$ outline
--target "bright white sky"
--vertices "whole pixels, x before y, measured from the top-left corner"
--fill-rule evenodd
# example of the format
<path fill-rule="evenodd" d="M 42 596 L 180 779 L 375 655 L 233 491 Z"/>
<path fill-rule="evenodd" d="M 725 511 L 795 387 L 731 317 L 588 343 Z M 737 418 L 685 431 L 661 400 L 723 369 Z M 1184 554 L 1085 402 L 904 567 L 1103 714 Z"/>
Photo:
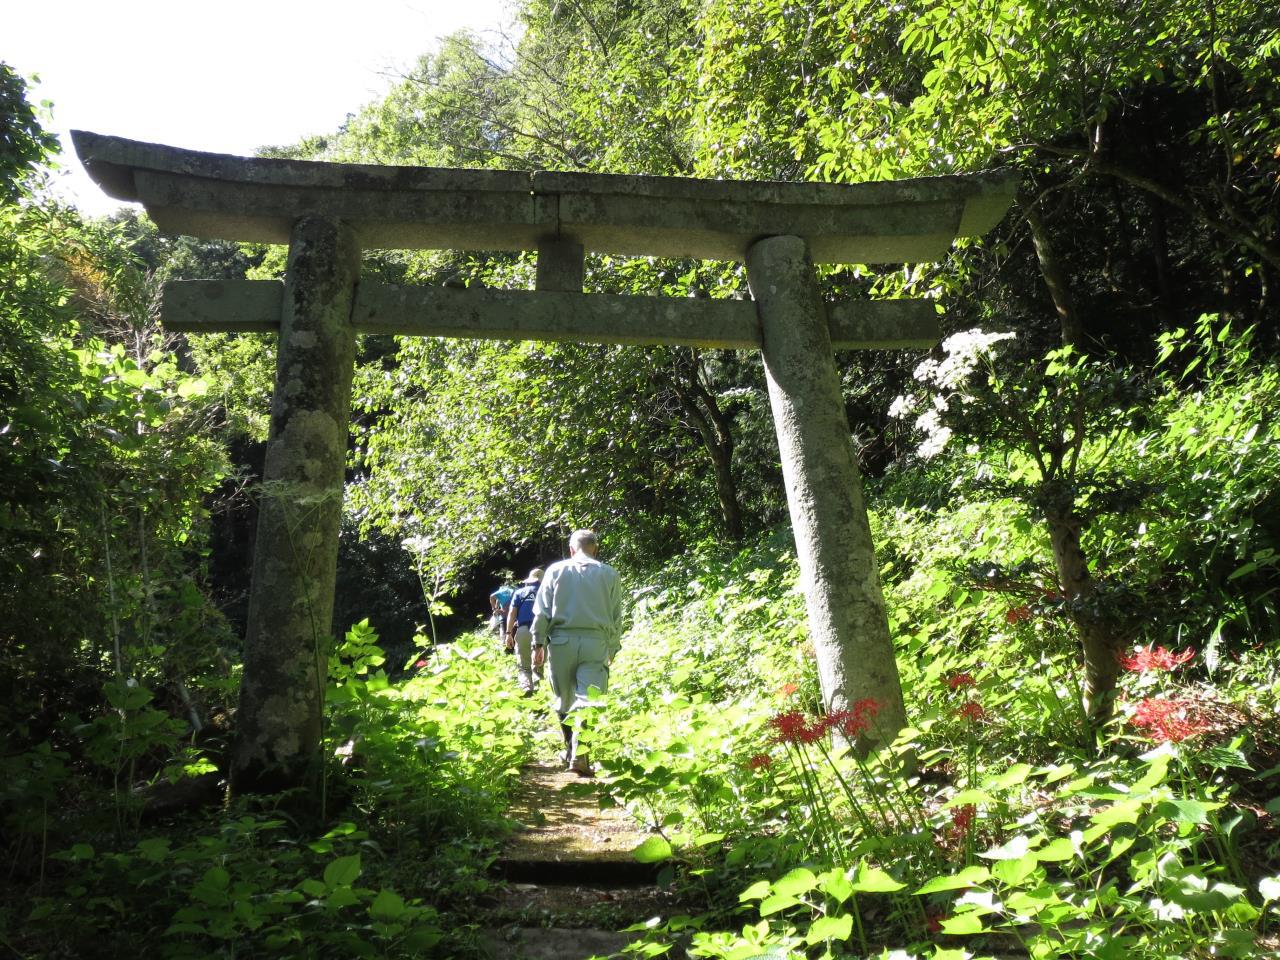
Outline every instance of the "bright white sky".
<path fill-rule="evenodd" d="M 3 2 L 0 57 L 25 77 L 40 76 L 30 99 L 53 101 L 53 128 L 64 145 L 59 191 L 86 212 L 101 215 L 121 205 L 103 194 L 82 172 L 67 134 L 73 128 L 208 151 L 246 155 L 261 146 L 295 143 L 304 136 L 335 131 L 348 115 L 379 96 L 422 54 L 435 49 L 440 38 L 465 27 L 497 42 L 498 31 L 512 31 L 509 0 L 45 0 L 38 2 Z"/>

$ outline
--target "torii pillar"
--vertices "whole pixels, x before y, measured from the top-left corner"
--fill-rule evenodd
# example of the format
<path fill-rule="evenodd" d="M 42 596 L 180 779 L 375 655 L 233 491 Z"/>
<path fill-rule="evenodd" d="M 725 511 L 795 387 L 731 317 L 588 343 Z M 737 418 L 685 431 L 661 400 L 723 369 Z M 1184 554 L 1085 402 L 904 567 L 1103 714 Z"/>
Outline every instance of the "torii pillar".
<path fill-rule="evenodd" d="M 875 739 L 884 742 L 907 723 L 875 555 L 833 349 L 927 347 L 937 342 L 937 317 L 930 301 L 823 303 L 813 263 L 912 263 L 940 258 L 956 236 L 979 236 L 1003 217 L 1017 185 L 1006 173 L 844 185 L 703 181 L 680 178 L 376 166 L 230 157 L 73 131 L 76 149 L 92 177 L 114 198 L 141 202 L 161 230 L 200 237 L 290 244 L 286 281 L 182 281 L 165 285 L 162 319 L 169 328 L 196 332 L 267 330 L 279 332 L 278 363 L 245 645 L 245 664 L 232 773 L 237 789 L 273 789 L 299 783 L 319 752 L 356 333 L 668 344 L 762 350 L 824 702 L 832 710 L 871 697 L 881 705 Z M 539 251 L 537 291 L 462 290 L 359 283 L 360 246 Z M 746 261 L 753 302 L 582 294 L 583 252 Z"/>

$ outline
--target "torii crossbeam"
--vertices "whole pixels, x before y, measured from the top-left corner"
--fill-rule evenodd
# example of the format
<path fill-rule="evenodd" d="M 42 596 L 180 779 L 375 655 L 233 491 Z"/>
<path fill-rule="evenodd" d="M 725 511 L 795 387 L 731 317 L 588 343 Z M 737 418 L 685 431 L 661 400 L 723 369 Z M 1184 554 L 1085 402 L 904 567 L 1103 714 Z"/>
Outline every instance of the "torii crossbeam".
<path fill-rule="evenodd" d="M 177 281 L 164 287 L 162 320 L 171 329 L 203 332 L 273 330 L 279 333 L 276 383 L 253 568 L 233 777 L 239 789 L 269 789 L 298 782 L 320 743 L 323 677 L 316 677 L 316 646 L 330 631 L 356 333 L 679 344 L 762 351 L 823 695 L 830 710 L 869 696 L 881 702 L 882 739 L 906 723 L 899 680 L 833 348 L 924 348 L 937 342 L 936 312 L 927 300 L 824 304 L 812 263 L 915 263 L 943 257 L 956 237 L 977 237 L 999 222 L 1013 198 L 1015 179 L 998 173 L 854 184 L 707 181 L 684 178 L 357 165 L 216 155 L 74 131 L 75 148 L 89 173 L 111 197 L 142 203 L 160 230 L 200 237 L 290 244 L 285 281 Z M 358 281 L 362 248 L 437 248 L 538 251 L 536 291 L 509 291 L 392 286 Z M 583 294 L 584 250 L 613 254 L 745 261 L 753 301 L 723 301 Z"/>

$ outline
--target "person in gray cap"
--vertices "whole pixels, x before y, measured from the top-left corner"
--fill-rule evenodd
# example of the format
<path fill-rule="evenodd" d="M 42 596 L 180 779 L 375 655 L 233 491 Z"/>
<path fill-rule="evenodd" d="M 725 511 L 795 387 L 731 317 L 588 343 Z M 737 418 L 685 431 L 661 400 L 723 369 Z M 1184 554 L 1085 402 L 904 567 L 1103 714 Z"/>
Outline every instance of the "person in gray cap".
<path fill-rule="evenodd" d="M 516 590 L 510 603 L 506 626 L 508 645 L 516 649 L 518 664 L 518 682 L 526 697 L 532 696 L 543 676 L 543 666 L 541 661 L 534 667 L 531 660 L 532 626 L 534 615 L 534 604 L 539 583 L 543 575 L 543 569 L 538 567 L 531 570 L 528 576 Z"/>
<path fill-rule="evenodd" d="M 599 541 L 593 530 L 575 530 L 569 541 L 570 558 L 553 563 L 546 571 L 537 592 L 533 610 L 534 664 L 540 665 L 549 648 L 551 682 L 566 748 L 564 756 L 569 768 L 583 776 L 594 775 L 586 754 L 578 750 L 577 737 L 567 721 L 570 712 L 588 703 L 589 690 L 593 687 L 602 692 L 607 689 L 609 666 L 620 647 L 622 608 L 620 576 L 614 568 L 596 559 Z"/>

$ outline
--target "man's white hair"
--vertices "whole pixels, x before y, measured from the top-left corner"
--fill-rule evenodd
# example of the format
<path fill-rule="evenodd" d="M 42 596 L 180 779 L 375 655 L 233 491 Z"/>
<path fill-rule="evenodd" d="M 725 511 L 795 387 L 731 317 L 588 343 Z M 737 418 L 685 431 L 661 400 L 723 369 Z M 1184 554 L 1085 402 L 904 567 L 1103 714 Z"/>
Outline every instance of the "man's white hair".
<path fill-rule="evenodd" d="M 576 551 L 583 550 L 593 557 L 598 547 L 599 541 L 595 532 L 590 529 L 580 529 L 573 532 L 570 538 L 569 543 L 571 550 Z"/>

